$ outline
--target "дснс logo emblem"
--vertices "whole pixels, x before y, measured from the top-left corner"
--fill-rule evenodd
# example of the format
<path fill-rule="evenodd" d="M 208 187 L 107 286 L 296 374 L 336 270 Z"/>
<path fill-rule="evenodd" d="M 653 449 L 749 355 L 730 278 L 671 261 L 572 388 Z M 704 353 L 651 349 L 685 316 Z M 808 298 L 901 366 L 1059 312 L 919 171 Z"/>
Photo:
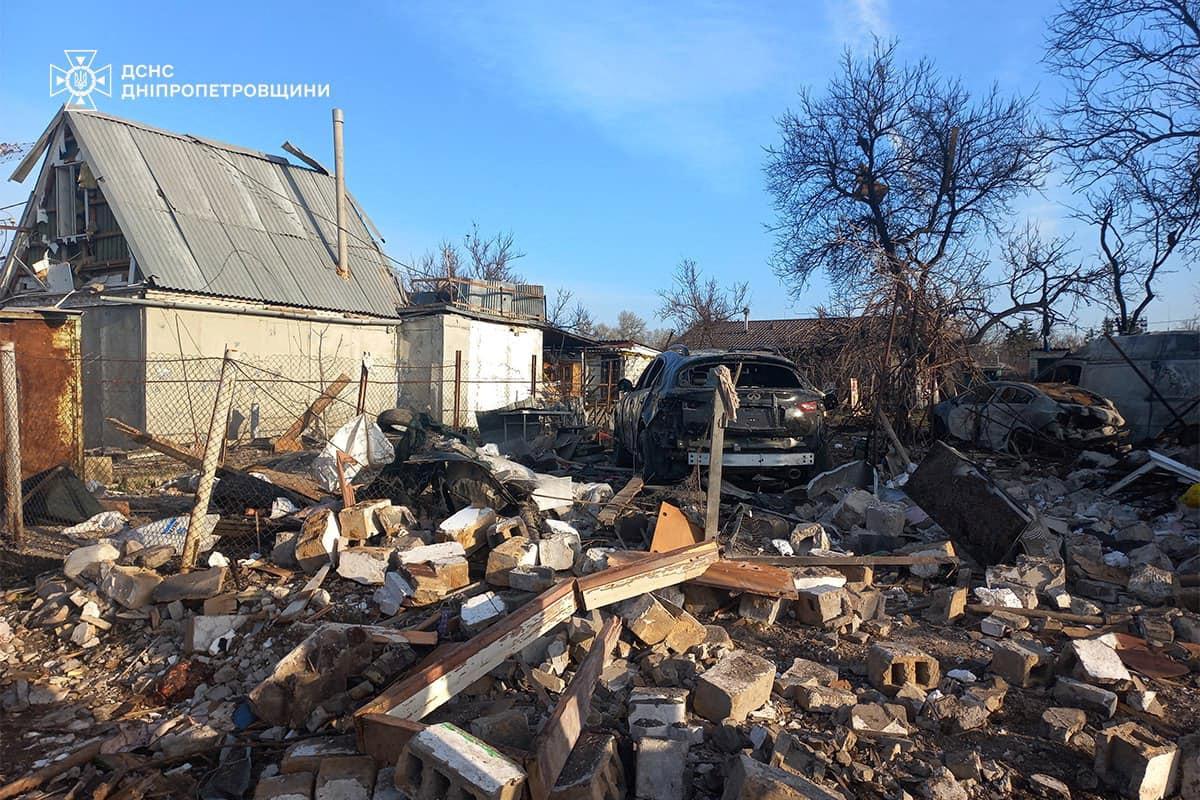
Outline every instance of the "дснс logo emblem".
<path fill-rule="evenodd" d="M 50 65 L 50 97 L 66 92 L 71 96 L 66 105 L 77 107 L 97 108 L 91 94 L 95 92 L 111 98 L 112 72 L 111 64 L 97 69 L 92 68 L 97 50 L 63 50 L 69 68 Z"/>

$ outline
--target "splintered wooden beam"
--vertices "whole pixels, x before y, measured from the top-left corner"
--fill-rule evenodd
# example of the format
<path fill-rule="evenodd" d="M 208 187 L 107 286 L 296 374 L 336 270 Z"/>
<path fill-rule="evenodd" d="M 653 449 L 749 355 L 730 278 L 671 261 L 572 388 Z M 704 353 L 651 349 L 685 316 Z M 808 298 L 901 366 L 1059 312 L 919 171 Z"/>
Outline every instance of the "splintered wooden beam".
<path fill-rule="evenodd" d="M 791 574 L 786 568 L 743 561 L 721 559 L 712 564 L 701 575 L 688 582 L 735 592 L 745 592 L 768 597 L 788 599 L 799 599 Z M 615 565 L 637 563 L 645 560 L 650 554 L 640 551 L 616 551 L 608 555 L 609 563 Z"/>
<path fill-rule="evenodd" d="M 274 452 L 298 451 L 303 449 L 299 439 L 304 431 L 318 416 L 324 412 L 349 384 L 351 379 L 347 374 L 342 373 L 325 388 L 322 392 L 283 434 L 277 438 L 274 447 Z"/>
<path fill-rule="evenodd" d="M 575 580 L 580 606 L 589 611 L 642 594 L 697 578 L 720 557 L 716 541 L 706 541 L 662 554 L 653 554 L 636 562 L 608 569 Z"/>
<path fill-rule="evenodd" d="M 906 566 L 929 565 L 956 565 L 960 563 L 957 557 L 948 555 L 940 556 L 926 556 L 906 555 L 903 556 L 731 556 L 732 560 L 743 563 L 760 564 L 788 567 L 823 566 L 828 567 L 855 566 Z"/>
<path fill-rule="evenodd" d="M 571 616 L 577 610 L 572 581 L 565 581 L 541 594 L 474 637 L 451 650 L 439 662 L 430 664 L 395 683 L 355 713 L 361 747 L 363 743 L 362 717 L 369 714 L 382 713 L 403 719 L 418 721 L 517 652 Z"/>
<path fill-rule="evenodd" d="M 621 624 L 618 618 L 610 617 L 596 638 L 538 737 L 533 751 L 537 753 L 528 774 L 528 786 L 532 800 L 543 800 L 547 799 L 582 731 L 589 713 L 591 699 L 597 682 L 610 654 L 615 647 L 621 631 Z"/>
<path fill-rule="evenodd" d="M 640 476 L 634 476 L 628 482 L 609 502 L 599 513 L 597 519 L 602 526 L 612 527 L 620 513 L 626 508 L 644 487 L 644 479 Z"/>

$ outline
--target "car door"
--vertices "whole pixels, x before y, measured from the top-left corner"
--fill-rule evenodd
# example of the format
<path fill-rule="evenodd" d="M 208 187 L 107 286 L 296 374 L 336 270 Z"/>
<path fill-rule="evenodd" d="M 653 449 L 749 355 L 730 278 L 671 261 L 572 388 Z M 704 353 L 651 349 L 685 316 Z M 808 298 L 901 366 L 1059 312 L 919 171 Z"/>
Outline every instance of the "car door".
<path fill-rule="evenodd" d="M 1035 397 L 1034 393 L 1022 386 L 1014 384 L 1003 384 L 992 397 L 985 408 L 980 433 L 981 442 L 994 450 L 1005 450 L 1008 446 L 1009 438 L 1014 430 L 1033 430 L 1030 421 L 1026 418 L 1028 407 Z"/>
<path fill-rule="evenodd" d="M 976 442 L 979 436 L 983 410 L 995 391 L 992 385 L 985 383 L 974 387 L 954 400 L 946 416 L 947 431 L 954 437 L 967 442 Z"/>
<path fill-rule="evenodd" d="M 639 424 L 647 398 L 657 384 L 665 368 L 665 361 L 660 357 L 655 359 L 642 373 L 633 389 L 623 394 L 619 401 L 615 411 L 616 427 L 622 445 L 631 453 L 637 452 L 637 437 Z"/>

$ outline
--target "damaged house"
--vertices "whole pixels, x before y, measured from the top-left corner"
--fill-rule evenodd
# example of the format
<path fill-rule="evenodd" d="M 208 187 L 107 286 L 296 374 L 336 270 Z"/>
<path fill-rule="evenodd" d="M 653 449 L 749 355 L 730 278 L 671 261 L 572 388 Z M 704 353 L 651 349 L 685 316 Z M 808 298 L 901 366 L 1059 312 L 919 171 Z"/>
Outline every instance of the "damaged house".
<path fill-rule="evenodd" d="M 94 111 L 65 108 L 55 115 L 35 146 L 10 177 L 19 182 L 38 169 L 31 196 L 4 267 L 1 288 L 5 305 L 81 309 L 85 447 L 119 446 L 124 440 L 103 421 L 114 416 L 145 430 L 187 441 L 192 423 L 175 419 L 177 406 L 164 402 L 167 394 L 212 379 L 213 363 L 192 359 L 221 358 L 227 345 L 239 349 L 242 362 L 288 373 L 295 380 L 321 380 L 344 371 L 356 376 L 364 352 L 391 363 L 396 351 L 396 311 L 404 299 L 369 219 L 353 199 L 347 200 L 348 277 L 338 276 L 335 178 L 321 168 L 295 165 L 283 158 L 159 129 Z M 292 420 L 280 410 L 279 428 Z M 235 409 L 249 419 L 252 409 Z"/>

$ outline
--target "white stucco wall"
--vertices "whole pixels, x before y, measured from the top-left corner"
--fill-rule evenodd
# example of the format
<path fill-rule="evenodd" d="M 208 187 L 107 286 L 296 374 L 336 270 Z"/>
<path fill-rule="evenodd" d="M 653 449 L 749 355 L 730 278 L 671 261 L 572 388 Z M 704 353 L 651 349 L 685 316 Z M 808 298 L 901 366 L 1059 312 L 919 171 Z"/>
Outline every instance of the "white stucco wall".
<path fill-rule="evenodd" d="M 352 325 L 329 319 L 299 320 L 239 314 L 237 304 L 213 301 L 211 311 L 145 307 L 146 421 L 150 430 L 188 444 L 207 427 L 221 357 L 227 346 L 237 347 L 243 370 L 237 377 L 232 426 L 242 438 L 250 434 L 250 421 L 256 418 L 260 437 L 281 434 L 316 396 L 316 387 L 326 385 L 344 372 L 352 381 L 325 415 L 328 430 L 353 416 L 362 354 L 370 353 L 375 366 L 367 395 L 367 410 L 374 412 L 395 406 L 396 329 L 394 325 Z M 198 357 L 212 357 L 199 361 L 188 361 Z"/>
<path fill-rule="evenodd" d="M 398 348 L 399 360 L 408 379 L 401 384 L 401 401 L 419 411 L 425 411 L 446 424 L 454 423 L 454 369 L 456 352 L 461 353 L 461 379 L 459 399 L 460 425 L 475 427 L 475 412 L 489 410 L 529 397 L 533 356 L 537 356 L 538 384 L 541 384 L 542 333 L 540 329 L 446 312 L 404 319 L 400 325 Z"/>

